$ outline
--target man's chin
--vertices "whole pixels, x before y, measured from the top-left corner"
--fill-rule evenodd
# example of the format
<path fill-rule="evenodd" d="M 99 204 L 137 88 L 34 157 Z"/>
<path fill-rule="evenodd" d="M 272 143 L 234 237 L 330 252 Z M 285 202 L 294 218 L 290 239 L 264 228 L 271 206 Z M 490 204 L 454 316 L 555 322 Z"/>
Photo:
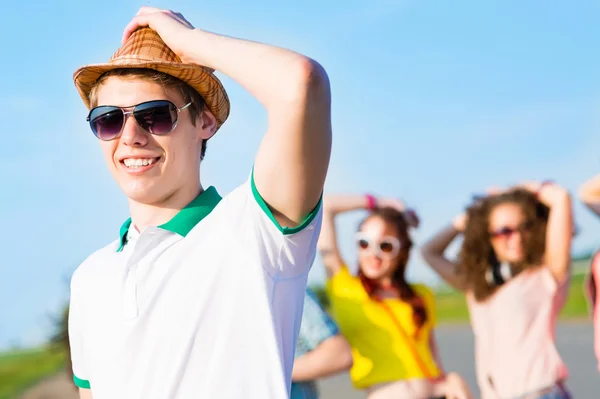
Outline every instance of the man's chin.
<path fill-rule="evenodd" d="M 157 196 L 155 192 L 150 187 L 142 186 L 138 184 L 133 187 L 131 185 L 123 186 L 121 188 L 123 192 L 127 197 L 130 200 L 143 204 L 151 204 L 157 202 Z"/>

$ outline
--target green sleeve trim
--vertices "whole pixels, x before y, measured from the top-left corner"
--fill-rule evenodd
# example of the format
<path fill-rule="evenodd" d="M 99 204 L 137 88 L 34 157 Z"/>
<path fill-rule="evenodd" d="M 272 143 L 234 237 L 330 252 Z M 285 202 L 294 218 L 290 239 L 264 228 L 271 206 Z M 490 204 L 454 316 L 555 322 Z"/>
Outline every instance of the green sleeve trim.
<path fill-rule="evenodd" d="M 73 378 L 73 380 L 76 386 L 80 388 L 86 389 L 90 389 L 90 382 L 87 380 L 85 380 L 81 379 L 74 375 Z"/>
<path fill-rule="evenodd" d="M 271 220 L 281 233 L 285 235 L 291 235 L 297 233 L 301 231 L 309 225 L 314 219 L 317 215 L 322 202 L 322 195 L 314 209 L 308 214 L 302 223 L 297 226 L 292 228 L 288 227 L 282 227 L 277 220 L 273 214 L 271 210 L 258 191 L 255 184 L 254 177 L 254 170 L 252 170 L 251 181 L 251 186 L 253 195 L 258 204 L 264 212 Z"/>

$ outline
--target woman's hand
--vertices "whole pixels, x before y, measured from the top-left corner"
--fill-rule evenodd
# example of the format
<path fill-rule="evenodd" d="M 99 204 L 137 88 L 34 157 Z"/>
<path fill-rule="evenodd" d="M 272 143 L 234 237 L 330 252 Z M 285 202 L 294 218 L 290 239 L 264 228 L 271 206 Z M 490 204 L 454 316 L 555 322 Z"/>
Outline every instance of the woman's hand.
<path fill-rule="evenodd" d="M 409 227 L 416 228 L 420 225 L 420 220 L 415 210 L 407 207 L 405 203 L 401 200 L 396 198 L 381 198 L 376 200 L 376 207 L 380 208 L 384 208 L 386 207 L 394 209 L 402 213 L 405 221 Z"/>
<path fill-rule="evenodd" d="M 412 209 L 408 209 L 403 212 L 404 219 L 408 226 L 414 228 L 418 228 L 420 224 L 420 220 L 415 210 Z"/>
<path fill-rule="evenodd" d="M 445 391 L 446 399 L 475 399 L 469 387 L 465 380 L 457 373 L 452 372 L 446 375 L 446 387 Z"/>
<path fill-rule="evenodd" d="M 463 212 L 454 218 L 452 222 L 452 226 L 459 232 L 463 233 L 465 231 L 468 220 L 468 216 L 466 212 Z"/>
<path fill-rule="evenodd" d="M 387 198 L 383 197 L 385 198 L 377 198 L 376 201 L 375 206 L 378 208 L 391 208 L 396 210 L 400 212 L 403 212 L 407 210 L 407 206 L 406 205 L 402 200 L 395 198 Z"/>

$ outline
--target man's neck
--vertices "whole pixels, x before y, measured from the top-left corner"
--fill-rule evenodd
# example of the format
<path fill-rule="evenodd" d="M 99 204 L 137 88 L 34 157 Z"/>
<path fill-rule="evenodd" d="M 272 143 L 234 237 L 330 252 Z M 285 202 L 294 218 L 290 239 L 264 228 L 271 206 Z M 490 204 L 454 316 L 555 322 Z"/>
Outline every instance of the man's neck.
<path fill-rule="evenodd" d="M 131 223 L 139 232 L 143 232 L 148 226 L 158 226 L 167 222 L 171 219 L 191 202 L 201 193 L 204 191 L 200 183 L 191 184 L 180 189 L 159 202 L 153 203 L 142 203 L 129 199 L 129 205 L 132 223 Z"/>

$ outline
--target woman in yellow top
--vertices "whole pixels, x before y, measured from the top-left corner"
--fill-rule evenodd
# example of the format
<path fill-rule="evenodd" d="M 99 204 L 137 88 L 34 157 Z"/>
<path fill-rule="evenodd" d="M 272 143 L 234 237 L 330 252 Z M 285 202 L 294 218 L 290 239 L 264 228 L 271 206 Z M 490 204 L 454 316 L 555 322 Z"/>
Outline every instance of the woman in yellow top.
<path fill-rule="evenodd" d="M 408 284 L 405 279 L 405 271 L 412 245 L 408 229 L 419 225 L 418 216 L 412 211 L 406 210 L 403 203 L 397 200 L 379 199 L 367 196 L 329 196 L 324 199 L 324 215 L 319 247 L 328 276 L 327 288 L 333 315 L 352 347 L 354 363 L 350 373 L 355 388 L 365 390 L 369 399 L 426 399 L 430 398 L 467 399 L 472 397 L 464 380 L 456 373 L 444 374 L 436 346 L 433 329 L 436 320 L 434 295 L 426 286 L 418 284 Z M 341 213 L 361 209 L 369 210 L 369 214 L 361 223 L 355 238 L 358 249 L 358 275 L 352 275 L 341 257 L 336 238 L 335 216 Z"/>

